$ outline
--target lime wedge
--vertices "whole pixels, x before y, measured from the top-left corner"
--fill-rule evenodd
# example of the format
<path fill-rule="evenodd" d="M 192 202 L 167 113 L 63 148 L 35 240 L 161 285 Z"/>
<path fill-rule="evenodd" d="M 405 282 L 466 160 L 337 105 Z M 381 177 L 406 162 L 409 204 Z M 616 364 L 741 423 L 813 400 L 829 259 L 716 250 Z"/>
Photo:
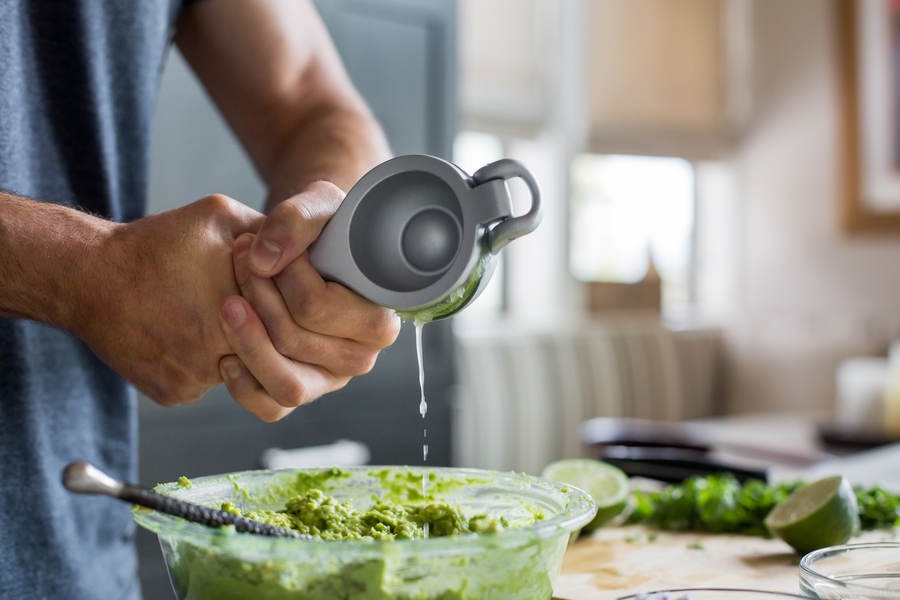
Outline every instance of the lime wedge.
<path fill-rule="evenodd" d="M 771 511 L 765 520 L 766 527 L 775 535 L 781 538 L 799 552 L 804 553 L 820 548 L 844 543 L 859 530 L 860 524 L 856 497 L 850 483 L 841 476 L 833 476 L 807 485 L 795 491 Z"/>
<path fill-rule="evenodd" d="M 624 472 L 613 466 L 593 459 L 566 459 L 549 464 L 543 471 L 542 476 L 548 479 L 568 484 L 588 492 L 598 504 L 598 512 L 594 519 L 583 528 L 584 532 L 590 532 L 609 522 L 623 511 L 627 504 L 630 490 L 630 483 Z"/>

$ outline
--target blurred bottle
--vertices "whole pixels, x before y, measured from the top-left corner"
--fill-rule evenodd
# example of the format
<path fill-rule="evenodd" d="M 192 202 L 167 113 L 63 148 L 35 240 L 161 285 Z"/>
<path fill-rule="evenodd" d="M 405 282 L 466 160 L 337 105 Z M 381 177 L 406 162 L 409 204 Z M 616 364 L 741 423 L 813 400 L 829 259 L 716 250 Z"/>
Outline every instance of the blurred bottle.
<path fill-rule="evenodd" d="M 885 383 L 883 396 L 884 408 L 884 417 L 885 429 L 891 433 L 900 433 L 900 340 L 894 342 L 889 350 L 887 376 Z"/>

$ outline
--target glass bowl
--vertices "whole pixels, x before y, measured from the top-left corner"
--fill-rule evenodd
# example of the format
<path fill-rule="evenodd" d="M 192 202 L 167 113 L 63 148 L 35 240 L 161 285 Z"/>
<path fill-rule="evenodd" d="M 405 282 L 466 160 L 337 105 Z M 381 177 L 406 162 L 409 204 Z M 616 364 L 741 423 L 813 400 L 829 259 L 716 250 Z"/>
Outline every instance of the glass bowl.
<path fill-rule="evenodd" d="M 398 467 L 347 467 L 347 477 L 329 479 L 321 488 L 327 493 L 363 509 L 386 491 L 398 495 L 397 480 L 410 487 L 398 492 L 421 501 L 421 476 L 425 474 L 434 488 L 443 490 L 435 499 L 459 506 L 466 517 L 487 513 L 514 521 L 532 517 L 537 510 L 546 518 L 532 525 L 481 535 L 383 541 L 349 540 L 325 541 L 265 537 L 203 526 L 145 509 L 135 508 L 132 514 L 138 524 L 157 533 L 176 597 L 180 600 L 233 600 L 251 598 L 256 600 L 409 599 L 469 599 L 504 598 L 548 600 L 570 536 L 593 518 L 597 506 L 590 496 L 577 488 L 521 474 L 466 469 Z M 243 510 L 284 508 L 285 488 L 301 472 L 320 472 L 327 469 L 286 469 L 274 471 L 250 471 L 193 479 L 190 489 L 171 482 L 155 488 L 161 493 L 211 507 L 230 500 Z M 414 475 L 386 483 L 384 472 Z"/>
<path fill-rule="evenodd" d="M 800 588 L 810 597 L 822 599 L 883 600 L 900 600 L 900 543 L 888 542 L 873 543 L 849 544 L 819 549 L 804 556 L 800 563 Z"/>
<path fill-rule="evenodd" d="M 809 600 L 807 597 L 794 594 L 769 591 L 722 588 L 685 588 L 641 593 L 621 598 L 617 600 L 773 600 L 789 598 Z"/>

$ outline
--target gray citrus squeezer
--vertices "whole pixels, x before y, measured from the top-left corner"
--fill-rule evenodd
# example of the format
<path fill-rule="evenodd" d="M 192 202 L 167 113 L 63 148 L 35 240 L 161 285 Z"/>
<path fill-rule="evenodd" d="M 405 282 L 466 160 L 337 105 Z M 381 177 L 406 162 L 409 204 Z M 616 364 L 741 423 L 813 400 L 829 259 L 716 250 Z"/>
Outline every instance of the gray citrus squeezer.
<path fill-rule="evenodd" d="M 512 240 L 534 230 L 542 220 L 539 186 L 530 171 L 518 161 L 505 159 L 488 164 L 471 175 L 449 162 L 430 155 L 406 155 L 391 159 L 373 168 L 354 185 L 309 252 L 310 262 L 324 278 L 340 283 L 379 305 L 395 309 L 402 317 L 425 321 L 448 317 L 468 305 L 487 285 L 495 266 L 494 256 Z M 509 191 L 505 181 L 511 178 L 522 178 L 531 193 L 531 208 L 522 216 L 513 216 Z"/>

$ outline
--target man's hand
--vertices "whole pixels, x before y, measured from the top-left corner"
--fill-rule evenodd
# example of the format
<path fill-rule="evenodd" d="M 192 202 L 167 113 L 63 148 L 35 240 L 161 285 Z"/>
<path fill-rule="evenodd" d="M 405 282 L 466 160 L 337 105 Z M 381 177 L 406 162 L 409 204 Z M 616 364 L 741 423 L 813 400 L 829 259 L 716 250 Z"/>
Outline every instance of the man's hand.
<path fill-rule="evenodd" d="M 219 325 L 218 309 L 225 298 L 238 292 L 232 265 L 232 245 L 239 234 L 257 230 L 264 216 L 227 196 L 212 195 L 183 207 L 140 219 L 128 224 L 112 224 L 95 255 L 98 262 L 82 285 L 86 291 L 80 307 L 67 326 L 87 344 L 108 365 L 158 403 L 169 406 L 193 402 L 221 380 L 218 367 L 220 358 L 233 352 Z"/>
<path fill-rule="evenodd" d="M 347 190 L 362 174 L 391 155 L 385 136 L 347 75 L 325 27 L 310 0 L 269 0 L 262 2 L 196 2 L 184 10 L 176 25 L 175 42 L 244 146 L 268 188 L 266 220 L 259 239 L 241 238 L 236 245 L 235 267 L 243 297 L 229 297 L 220 310 L 221 327 L 236 354 L 220 361 L 221 373 L 236 401 L 265 420 L 278 420 L 298 405 L 345 384 L 350 376 L 369 371 L 379 350 L 395 340 L 400 321 L 393 313 L 370 304 L 337 284 L 324 282 L 311 267 L 303 254 L 340 203 L 342 193 L 326 179 Z"/>
<path fill-rule="evenodd" d="M 318 182 L 309 186 L 307 190 L 279 204 L 264 222 L 257 237 L 249 233 L 238 237 L 234 245 L 234 270 L 241 295 L 226 298 L 220 314 L 223 332 L 236 355 L 223 358 L 220 363 L 222 375 L 234 399 L 266 422 L 280 419 L 298 406 L 345 385 L 351 377 L 367 373 L 372 367 L 379 351 L 394 342 L 399 331 L 400 320 L 394 312 L 371 303 L 338 284 L 324 281 L 309 263 L 305 250 L 317 237 L 340 203 L 344 193 L 330 183 Z"/>

